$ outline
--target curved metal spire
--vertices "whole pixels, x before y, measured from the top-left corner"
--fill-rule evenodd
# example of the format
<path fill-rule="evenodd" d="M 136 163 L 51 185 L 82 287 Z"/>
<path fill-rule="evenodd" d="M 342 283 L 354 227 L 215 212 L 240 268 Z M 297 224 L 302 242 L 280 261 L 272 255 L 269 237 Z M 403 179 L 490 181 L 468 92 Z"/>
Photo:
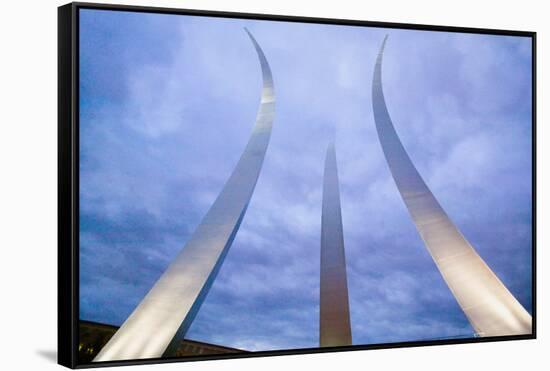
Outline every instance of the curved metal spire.
<path fill-rule="evenodd" d="M 372 91 L 372 100 L 374 116 L 379 139 L 394 180 L 421 237 L 445 281 L 476 332 L 480 336 L 491 336 L 525 334 L 531 334 L 531 316 L 514 297 L 486 264 L 453 223 L 438 202 L 416 169 L 403 146 L 395 130 L 387 109 L 383 93 L 381 75 L 383 53 L 387 37 L 386 35 L 379 51 L 374 71 Z"/>
<path fill-rule="evenodd" d="M 275 100 L 273 80 L 270 68 L 262 49 L 249 31 L 245 29 L 257 52 L 262 71 L 263 83 L 260 105 L 250 139 L 233 172 L 215 201 L 185 246 L 137 307 L 95 358 L 93 362 L 116 360 L 154 358 L 171 355 L 179 339 L 182 339 L 195 317 L 207 294 L 221 266 L 237 232 L 253 193 L 262 165 L 269 142 L 274 116 Z"/>

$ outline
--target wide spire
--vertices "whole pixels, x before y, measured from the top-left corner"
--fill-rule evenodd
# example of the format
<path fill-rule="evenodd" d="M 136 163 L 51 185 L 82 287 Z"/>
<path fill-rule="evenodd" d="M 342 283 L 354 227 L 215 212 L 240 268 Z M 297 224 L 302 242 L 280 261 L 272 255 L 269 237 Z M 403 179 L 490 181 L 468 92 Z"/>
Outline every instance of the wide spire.
<path fill-rule="evenodd" d="M 249 140 L 240 159 L 219 195 L 187 243 L 160 278 L 120 328 L 94 359 L 94 362 L 101 361 L 153 358 L 171 355 L 189 328 L 205 298 L 213 282 L 236 235 L 249 203 L 260 173 L 269 142 L 274 117 L 275 99 L 272 75 L 268 62 L 260 46 L 250 32 L 245 29 L 257 53 L 261 67 L 263 83 L 259 108 L 254 126 Z M 223 121 L 220 125 L 230 125 Z"/>
<path fill-rule="evenodd" d="M 388 111 L 382 89 L 382 61 L 387 35 L 380 48 L 374 71 L 372 90 L 372 101 L 375 123 L 379 139 L 386 159 L 397 187 L 418 231 L 441 274 L 478 336 L 531 334 L 531 316 L 515 298 L 482 259 L 449 218 L 418 172 L 402 144 L 395 130 Z"/>

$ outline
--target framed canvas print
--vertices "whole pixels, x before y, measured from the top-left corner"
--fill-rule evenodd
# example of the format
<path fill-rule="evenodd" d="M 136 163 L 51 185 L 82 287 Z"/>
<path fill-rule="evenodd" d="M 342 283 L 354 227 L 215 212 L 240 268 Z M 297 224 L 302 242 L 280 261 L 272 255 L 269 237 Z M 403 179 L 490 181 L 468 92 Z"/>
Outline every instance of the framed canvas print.
<path fill-rule="evenodd" d="M 535 275 L 535 32 L 528 32 L 95 4 L 72 3 L 59 8 L 59 251 L 59 363 L 73 368 L 462 343 L 536 338 Z"/>

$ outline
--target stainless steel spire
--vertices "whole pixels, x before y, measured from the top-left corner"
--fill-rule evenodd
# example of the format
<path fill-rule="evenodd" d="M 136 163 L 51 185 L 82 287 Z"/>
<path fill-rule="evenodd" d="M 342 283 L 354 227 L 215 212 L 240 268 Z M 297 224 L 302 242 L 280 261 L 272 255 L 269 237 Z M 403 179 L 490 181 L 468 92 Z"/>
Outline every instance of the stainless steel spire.
<path fill-rule="evenodd" d="M 270 68 L 262 49 L 251 34 L 245 29 L 256 50 L 262 71 L 263 85 L 259 110 L 249 141 L 234 170 L 221 192 L 183 249 L 120 328 L 95 358 L 93 362 L 115 360 L 153 358 L 169 355 L 176 341 L 184 336 L 203 302 L 220 268 L 237 232 L 253 193 L 263 162 L 270 138 L 275 106 L 274 86 Z M 167 350 L 171 341 L 173 345 Z"/>
<path fill-rule="evenodd" d="M 442 208 L 416 169 L 403 146 L 395 130 L 387 109 L 383 93 L 381 75 L 383 53 L 387 37 L 386 35 L 379 52 L 374 71 L 372 91 L 372 101 L 375 121 L 379 139 L 394 180 L 421 237 L 445 281 L 476 332 L 480 336 L 531 334 L 531 316 L 508 290 L 459 231 Z"/>
<path fill-rule="evenodd" d="M 320 347 L 352 345 L 346 267 L 339 186 L 336 157 L 334 145 L 328 146 L 325 162 L 323 190 L 322 213 L 321 246 L 320 291 Z"/>

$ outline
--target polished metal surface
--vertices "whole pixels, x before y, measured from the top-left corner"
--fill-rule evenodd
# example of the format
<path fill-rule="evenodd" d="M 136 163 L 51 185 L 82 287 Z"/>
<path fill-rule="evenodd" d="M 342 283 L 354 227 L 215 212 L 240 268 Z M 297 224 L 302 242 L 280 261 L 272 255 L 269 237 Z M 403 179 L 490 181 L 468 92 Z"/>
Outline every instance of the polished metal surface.
<path fill-rule="evenodd" d="M 335 148 L 332 143 L 327 150 L 325 162 L 323 190 L 321 241 L 320 295 L 320 347 L 352 345 L 349 306 L 346 267 L 341 210 L 339 184 Z"/>
<path fill-rule="evenodd" d="M 205 298 L 221 266 L 237 232 L 253 193 L 262 165 L 269 142 L 274 117 L 275 101 L 273 81 L 270 68 L 262 50 L 252 35 L 246 30 L 257 52 L 262 71 L 263 85 L 259 109 L 254 127 L 246 147 L 229 179 L 202 221 L 179 254 L 120 328 L 95 358 L 93 362 L 117 360 L 153 358 L 171 355 L 171 346 L 184 336 Z"/>
<path fill-rule="evenodd" d="M 404 148 L 396 132 L 388 112 L 382 88 L 382 65 L 383 53 L 387 38 L 386 35 L 379 52 L 374 71 L 372 91 L 372 102 L 376 127 L 382 148 L 394 180 L 420 235 L 447 285 L 458 302 L 478 336 L 489 336 L 531 334 L 531 316 L 515 298 L 487 265 L 452 222 L 421 177 Z"/>

